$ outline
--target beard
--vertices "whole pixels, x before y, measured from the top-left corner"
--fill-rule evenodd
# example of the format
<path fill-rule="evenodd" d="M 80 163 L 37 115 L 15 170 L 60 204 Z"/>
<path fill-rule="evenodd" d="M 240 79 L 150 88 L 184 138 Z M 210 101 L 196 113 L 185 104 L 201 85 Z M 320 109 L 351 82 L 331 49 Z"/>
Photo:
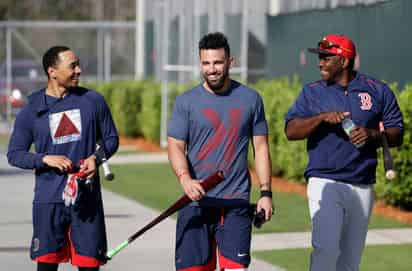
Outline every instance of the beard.
<path fill-rule="evenodd" d="M 221 77 L 216 80 L 210 80 L 206 74 L 203 74 L 203 77 L 207 85 L 211 90 L 216 91 L 221 90 L 224 86 L 225 82 L 228 77 L 229 70 L 227 69 L 225 70 L 224 70 L 221 76 Z"/>

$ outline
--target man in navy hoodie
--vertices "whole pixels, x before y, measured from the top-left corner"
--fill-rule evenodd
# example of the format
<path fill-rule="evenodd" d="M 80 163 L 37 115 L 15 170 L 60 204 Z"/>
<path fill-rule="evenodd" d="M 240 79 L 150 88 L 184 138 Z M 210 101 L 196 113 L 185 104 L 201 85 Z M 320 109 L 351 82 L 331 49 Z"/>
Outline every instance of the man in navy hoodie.
<path fill-rule="evenodd" d="M 33 260 L 37 262 L 37 271 L 57 270 L 59 263 L 69 261 L 80 270 L 98 270 L 100 265 L 104 264 L 107 245 L 102 200 L 97 166 L 101 163 L 102 154 L 96 151 L 96 144 L 99 139 L 107 157 L 113 156 L 118 147 L 118 135 L 108 107 L 103 97 L 95 91 L 78 86 L 81 72 L 79 60 L 70 48 L 63 46 L 54 46 L 43 55 L 43 66 L 48 78 L 47 87 L 33 93 L 29 98 L 28 104 L 21 110 L 16 119 L 7 154 L 9 163 L 14 166 L 25 169 L 33 169 L 35 174 L 35 184 L 33 206 L 33 235 L 30 253 Z M 30 151 L 33 143 L 34 149 Z"/>

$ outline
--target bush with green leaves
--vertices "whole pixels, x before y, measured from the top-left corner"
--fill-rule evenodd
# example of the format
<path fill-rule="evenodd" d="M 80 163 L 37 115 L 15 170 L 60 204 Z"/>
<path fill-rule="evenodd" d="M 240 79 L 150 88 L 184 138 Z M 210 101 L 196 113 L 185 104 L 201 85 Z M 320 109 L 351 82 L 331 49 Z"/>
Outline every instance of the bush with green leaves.
<path fill-rule="evenodd" d="M 391 85 L 391 87 L 397 96 L 397 99 L 403 115 L 404 123 L 404 138 L 403 145 L 398 148 L 392 148 L 391 152 L 394 162 L 394 166 L 397 173 L 397 179 L 390 181 L 386 180 L 384 176 L 384 171 L 381 158 L 377 172 L 377 183 L 375 189 L 377 197 L 393 205 L 401 207 L 408 210 L 412 210 L 412 176 L 411 172 L 412 168 L 412 84 L 410 84 L 405 86 L 403 91 L 398 91 L 396 85 Z M 382 150 L 380 150 L 378 156 L 382 158 Z"/>
<path fill-rule="evenodd" d="M 159 142 L 160 136 L 160 129 L 161 107 L 161 84 L 150 81 L 144 81 L 142 85 L 142 102 L 141 113 L 139 116 L 139 122 L 141 125 L 141 129 L 143 137 L 150 140 L 154 142 Z"/>
<path fill-rule="evenodd" d="M 252 85 L 261 95 L 265 106 L 265 113 L 268 124 L 269 134 L 269 144 L 272 161 L 272 173 L 276 176 L 282 176 L 300 182 L 304 182 L 303 173 L 307 163 L 306 148 L 306 141 L 288 141 L 284 132 L 284 118 L 289 108 L 293 103 L 300 91 L 302 86 L 297 77 L 290 80 L 287 77 L 269 81 L 265 80 L 258 81 L 256 84 Z"/>
<path fill-rule="evenodd" d="M 273 175 L 287 178 L 293 181 L 304 183 L 303 173 L 307 163 L 306 140 L 288 141 L 284 132 L 284 118 L 287 111 L 293 103 L 303 86 L 297 78 L 289 79 L 287 77 L 274 80 L 262 80 L 251 86 L 261 94 L 264 103 L 266 116 L 269 128 L 269 140 Z M 104 84 L 93 84 L 87 85 L 102 93 L 111 109 L 119 134 L 125 136 L 141 136 L 155 142 L 159 142 L 160 134 L 161 102 L 161 84 L 150 81 L 116 82 Z M 376 197 L 401 208 L 412 210 L 412 176 L 411 172 L 412 164 L 412 85 L 407 85 L 403 91 L 398 91 L 396 83 L 391 86 L 397 96 L 399 104 L 403 113 L 405 128 L 403 147 L 391 149 L 395 167 L 398 173 L 398 178 L 393 182 L 385 181 L 381 161 L 382 154 L 380 149 L 377 174 Z M 194 83 L 184 86 L 171 83 L 168 88 L 169 92 L 168 117 L 177 96 L 194 85 Z"/>
<path fill-rule="evenodd" d="M 140 107 L 137 96 L 138 92 L 133 91 L 137 83 L 129 81 L 114 81 L 109 83 L 103 83 L 89 82 L 83 85 L 88 88 L 94 89 L 103 95 L 109 107 L 110 107 L 112 116 L 120 135 L 129 136 L 135 136 L 140 135 L 139 131 L 140 127 L 136 121 L 136 117 L 132 114 Z"/>
<path fill-rule="evenodd" d="M 161 100 L 162 91 L 161 84 L 156 82 L 147 80 L 148 81 L 117 81 L 99 84 L 94 82 L 85 84 L 85 86 L 96 90 L 104 96 L 107 103 L 111 109 L 113 118 L 120 135 L 129 137 L 140 136 L 155 142 L 159 142 L 160 136 Z M 187 89 L 193 86 L 193 83 L 185 86 L 182 86 L 171 82 L 168 86 L 168 105 L 169 111 L 166 117 L 170 116 L 170 112 L 176 97 Z"/>
<path fill-rule="evenodd" d="M 142 82 L 124 81 L 120 81 L 122 82 L 112 83 L 114 86 L 111 91 L 111 98 L 110 103 L 114 120 L 119 133 L 124 136 L 131 137 L 142 136 L 141 124 L 139 120 L 139 115 L 141 111 L 142 105 L 142 100 L 141 95 L 144 90 L 141 86 Z"/>

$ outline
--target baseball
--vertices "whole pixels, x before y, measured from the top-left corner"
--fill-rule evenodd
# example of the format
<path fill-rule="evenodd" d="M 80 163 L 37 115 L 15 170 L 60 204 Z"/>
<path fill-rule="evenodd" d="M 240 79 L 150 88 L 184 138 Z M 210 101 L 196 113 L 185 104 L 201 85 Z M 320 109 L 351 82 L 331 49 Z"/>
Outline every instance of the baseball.
<path fill-rule="evenodd" d="M 388 170 L 385 175 L 388 180 L 393 180 L 396 176 L 396 172 L 393 170 Z"/>

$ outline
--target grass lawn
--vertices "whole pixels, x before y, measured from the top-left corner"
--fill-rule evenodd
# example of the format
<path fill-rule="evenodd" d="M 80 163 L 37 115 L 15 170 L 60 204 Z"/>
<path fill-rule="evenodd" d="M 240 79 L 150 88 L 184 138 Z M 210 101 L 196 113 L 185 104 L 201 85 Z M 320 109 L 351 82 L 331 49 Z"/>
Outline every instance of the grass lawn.
<path fill-rule="evenodd" d="M 0 148 L 2 149 L 6 149 L 8 145 L 10 135 L 8 134 L 0 134 Z"/>
<path fill-rule="evenodd" d="M 412 259 L 411 254 L 412 248 L 412 244 L 405 245 L 381 245 L 367 246 L 363 255 L 360 270 L 365 271 L 386 271 L 390 270 L 397 271 L 407 271 L 411 270 L 412 264 Z M 283 268 L 289 271 L 296 271 L 309 270 L 309 260 L 311 249 L 290 249 L 286 250 L 277 250 L 257 252 L 253 253 L 254 256 L 258 258 Z"/>
<path fill-rule="evenodd" d="M 168 164 L 130 164 L 128 165 L 112 165 L 112 170 L 116 176 L 113 182 L 102 181 L 103 186 L 108 189 L 115 192 L 137 201 L 147 206 L 160 210 L 164 210 L 177 200 L 182 194 L 182 190 Z M 275 215 L 269 223 L 264 224 L 262 228 L 256 232 L 262 233 L 273 232 L 291 232 L 310 231 L 310 220 L 306 200 L 297 194 L 275 192 L 274 196 L 276 208 Z M 406 224 L 393 220 L 374 215 L 370 224 L 370 228 L 408 227 Z M 259 194 L 257 189 L 253 189 L 252 196 L 252 200 L 255 202 Z"/>

